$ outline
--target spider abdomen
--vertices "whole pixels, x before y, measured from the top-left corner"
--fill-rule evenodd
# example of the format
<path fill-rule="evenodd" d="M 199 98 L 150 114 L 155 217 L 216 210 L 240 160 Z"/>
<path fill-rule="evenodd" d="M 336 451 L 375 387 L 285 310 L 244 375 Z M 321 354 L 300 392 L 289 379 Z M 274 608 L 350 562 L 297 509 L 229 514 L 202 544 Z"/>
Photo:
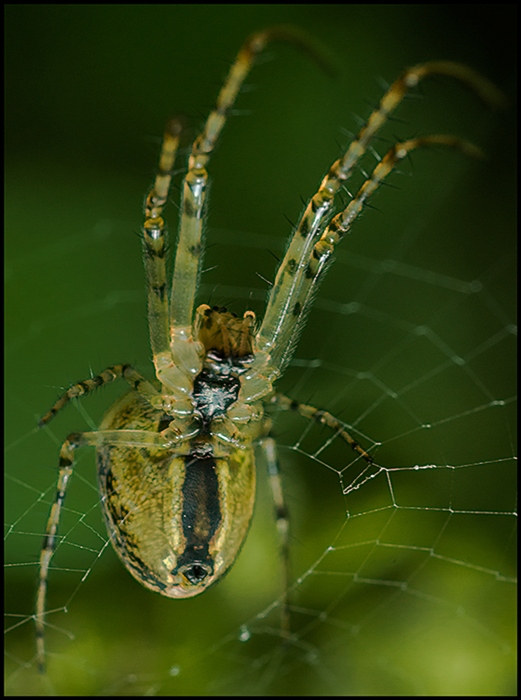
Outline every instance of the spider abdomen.
<path fill-rule="evenodd" d="M 236 558 L 248 531 L 253 512 L 255 493 L 255 466 L 253 449 L 242 449 L 222 445 L 209 434 L 201 434 L 194 439 L 184 441 L 175 448 L 133 444 L 103 445 L 97 449 L 99 487 L 104 516 L 112 543 L 119 557 L 131 574 L 146 587 L 169 597 L 189 597 L 199 594 L 224 575 Z M 164 416 L 132 392 L 117 401 L 103 419 L 100 430 L 144 430 L 158 433 Z"/>

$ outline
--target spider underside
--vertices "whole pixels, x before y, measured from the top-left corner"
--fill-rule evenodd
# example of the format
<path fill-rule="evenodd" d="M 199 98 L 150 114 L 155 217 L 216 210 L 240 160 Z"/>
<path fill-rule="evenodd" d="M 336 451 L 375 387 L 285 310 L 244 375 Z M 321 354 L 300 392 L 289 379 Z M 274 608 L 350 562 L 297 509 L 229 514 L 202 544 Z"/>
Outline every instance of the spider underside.
<path fill-rule="evenodd" d="M 392 84 L 344 155 L 333 164 L 301 217 L 269 293 L 264 317 L 259 323 L 251 310 L 240 318 L 225 309 L 202 304 L 194 312 L 202 250 L 202 226 L 208 180 L 206 167 L 228 114 L 255 59 L 270 40 L 290 41 L 319 60 L 311 41 L 296 29 L 276 27 L 251 35 L 237 55 L 202 132 L 193 143 L 184 180 L 178 239 L 171 285 L 166 282 L 166 233 L 162 213 L 167 201 L 180 138 L 181 124 L 175 119 L 166 126 L 156 178 L 146 200 L 142 234 L 147 287 L 150 337 L 157 387 L 128 364 L 113 365 L 96 376 L 73 385 L 39 421 L 43 427 L 68 403 L 116 379 L 124 379 L 132 389 L 110 408 L 96 431 L 69 434 L 62 446 L 56 496 L 50 512 L 41 554 L 36 616 L 38 666 L 43 672 L 45 661 L 44 633 L 48 574 L 58 535 L 60 512 L 73 468 L 75 449 L 85 446 L 96 447 L 100 500 L 111 541 L 125 567 L 143 586 L 172 598 L 196 596 L 222 577 L 234 562 L 247 534 L 255 503 L 255 442 L 262 444 L 272 488 L 285 573 L 284 590 L 280 600 L 282 635 L 290 635 L 288 518 L 278 468 L 275 445 L 265 407 L 294 411 L 333 430 L 366 462 L 366 470 L 374 475 L 379 469 L 372 456 L 355 441 L 344 424 L 328 413 L 275 393 L 273 386 L 289 363 L 316 289 L 338 244 L 349 230 L 369 197 L 400 161 L 412 150 L 433 145 L 449 146 L 473 157 L 480 151 L 467 141 L 446 134 L 417 137 L 392 146 L 345 209 L 333 216 L 336 194 L 342 188 L 372 140 L 405 95 L 425 77 L 436 73 L 454 77 L 473 89 L 486 103 L 497 104 L 502 100 L 496 88 L 469 68 L 446 61 L 433 61 L 408 69 Z"/>

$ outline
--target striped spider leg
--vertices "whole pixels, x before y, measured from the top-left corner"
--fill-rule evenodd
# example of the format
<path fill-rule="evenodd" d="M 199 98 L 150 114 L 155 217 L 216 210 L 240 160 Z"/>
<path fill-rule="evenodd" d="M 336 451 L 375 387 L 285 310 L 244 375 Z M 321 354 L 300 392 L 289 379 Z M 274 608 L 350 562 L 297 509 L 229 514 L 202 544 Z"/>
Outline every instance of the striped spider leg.
<path fill-rule="evenodd" d="M 148 324 L 157 386 L 128 364 L 113 365 L 98 375 L 72 386 L 41 419 L 43 427 L 70 401 L 118 379 L 125 379 L 131 391 L 116 401 L 103 418 L 99 430 L 68 435 L 61 448 L 56 496 L 50 511 L 41 555 L 36 609 L 37 661 L 41 671 L 45 664 L 44 636 L 47 586 L 52 556 L 57 543 L 61 510 L 74 465 L 76 448 L 88 446 L 96 447 L 100 502 L 112 545 L 126 568 L 142 585 L 167 597 L 184 598 L 198 595 L 223 576 L 235 560 L 247 534 L 255 498 L 254 442 L 260 438 L 266 458 L 274 500 L 285 572 L 285 590 L 280 602 L 283 636 L 289 636 L 289 558 L 288 519 L 266 405 L 296 412 L 335 431 L 372 468 L 377 468 L 371 456 L 348 433 L 344 424 L 330 414 L 274 393 L 273 383 L 280 377 L 291 358 L 314 294 L 337 244 L 349 230 L 367 199 L 408 152 L 431 145 L 444 145 L 474 156 L 480 154 L 477 148 L 457 137 L 438 135 L 415 138 L 396 145 L 382 159 L 347 207 L 332 218 L 335 196 L 366 151 L 370 142 L 408 91 L 429 74 L 450 75 L 471 87 L 485 102 L 498 103 L 502 97 L 489 82 L 459 64 L 437 61 L 410 68 L 391 86 L 343 157 L 334 163 L 305 210 L 278 271 L 261 325 L 249 309 L 239 318 L 222 307 L 195 306 L 202 253 L 202 228 L 208 179 L 207 166 L 228 115 L 256 57 L 272 39 L 292 42 L 321 62 L 313 44 L 296 29 L 277 27 L 253 34 L 240 49 L 200 135 L 193 142 L 182 187 L 180 225 L 170 290 L 166 270 L 166 229 L 162 214 L 169 192 L 180 139 L 181 124 L 173 119 L 165 130 L 157 175 L 146 200 L 143 230 L 143 252 L 148 298 Z"/>
<path fill-rule="evenodd" d="M 311 291 L 320 279 L 320 274 L 316 277 L 313 270 L 318 264 L 322 274 L 331 251 L 325 257 L 326 237 L 322 236 L 322 243 L 318 244 L 333 207 L 335 196 L 348 180 L 357 164 L 366 152 L 372 140 L 409 91 L 423 79 L 432 75 L 445 75 L 455 78 L 471 89 L 486 103 L 493 107 L 503 107 L 504 98 L 501 92 L 490 82 L 468 67 L 448 61 L 433 61 L 406 69 L 387 91 L 343 156 L 332 165 L 316 193 L 307 204 L 276 275 L 275 281 L 268 298 L 267 306 L 257 338 L 258 368 L 264 360 L 270 368 L 272 377 L 276 377 L 284 370 L 292 355 L 301 330 L 305 321 L 312 295 Z M 477 149 L 465 142 L 432 136 L 428 138 L 408 141 L 405 149 L 407 153 L 414 149 L 436 143 L 457 148 L 468 154 L 478 155 Z M 347 210 L 350 226 L 359 212 L 358 204 L 362 205 L 374 188 L 364 185 Z M 391 164 L 391 169 L 405 154 L 396 146 L 394 150 L 395 156 L 388 154 L 387 165 Z M 377 186 L 390 171 L 382 168 L 369 177 L 369 182 L 376 174 Z M 269 353 L 269 360 L 264 359 Z"/>

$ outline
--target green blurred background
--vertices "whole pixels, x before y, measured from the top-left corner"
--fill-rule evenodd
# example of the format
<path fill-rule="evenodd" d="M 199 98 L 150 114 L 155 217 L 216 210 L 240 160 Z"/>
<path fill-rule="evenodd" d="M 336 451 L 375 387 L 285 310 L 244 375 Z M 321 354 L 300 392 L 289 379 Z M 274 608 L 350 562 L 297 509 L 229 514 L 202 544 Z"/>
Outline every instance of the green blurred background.
<path fill-rule="evenodd" d="M 6 268 L 7 590 L 7 694 L 514 694 L 513 565 L 515 418 L 512 403 L 494 405 L 514 394 L 514 69 L 514 6 L 375 6 L 329 5 L 11 6 L 6 7 Z M 262 314 L 265 279 L 272 279 L 291 226 L 319 181 L 383 91 L 377 79 L 391 81 L 408 65 L 435 58 L 459 60 L 481 71 L 507 92 L 512 104 L 505 114 L 492 114 L 460 86 L 442 78 L 425 81 L 418 99 L 407 100 L 375 146 L 381 155 L 393 140 L 437 131 L 461 134 L 485 148 L 489 160 L 473 164 L 450 152 L 416 153 L 391 182 L 400 189 L 384 188 L 343 246 L 323 287 L 281 389 L 295 397 L 327 408 L 358 428 L 364 445 L 381 442 L 377 462 L 396 468 L 418 464 L 465 465 L 469 468 L 391 472 L 392 492 L 384 475 L 343 498 L 342 488 L 352 481 L 351 471 L 336 473 L 351 461 L 337 440 L 314 460 L 309 455 L 329 437 L 313 430 L 295 451 L 305 424 L 284 418 L 277 425 L 292 517 L 294 576 L 306 575 L 296 589 L 294 622 L 300 641 L 288 650 L 277 639 L 275 613 L 263 621 L 254 617 L 278 597 L 279 579 L 271 506 L 260 468 L 257 518 L 237 565 L 225 580 L 199 599 L 173 602 L 142 589 L 122 568 L 106 541 L 96 500 L 93 454 L 81 456 L 60 530 L 67 537 L 52 565 L 49 607 L 69 610 L 49 617 L 49 677 L 44 681 L 35 674 L 32 615 L 39 546 L 53 493 L 59 444 L 68 431 L 94 426 L 123 387 L 110 387 L 58 417 L 48 431 L 35 431 L 36 420 L 67 385 L 117 362 L 131 362 L 151 376 L 139 236 L 142 202 L 154 172 L 162 130 L 170 114 L 185 114 L 192 137 L 211 107 L 229 65 L 248 33 L 278 22 L 304 27 L 325 44 L 339 73 L 332 80 L 292 47 L 273 45 L 251 75 L 213 160 L 205 269 L 200 299 Z M 317 568 L 313 564 L 332 544 L 335 548 Z M 427 336 L 411 332 L 418 325 L 430 327 Z M 174 205 L 168 215 L 175 231 Z"/>

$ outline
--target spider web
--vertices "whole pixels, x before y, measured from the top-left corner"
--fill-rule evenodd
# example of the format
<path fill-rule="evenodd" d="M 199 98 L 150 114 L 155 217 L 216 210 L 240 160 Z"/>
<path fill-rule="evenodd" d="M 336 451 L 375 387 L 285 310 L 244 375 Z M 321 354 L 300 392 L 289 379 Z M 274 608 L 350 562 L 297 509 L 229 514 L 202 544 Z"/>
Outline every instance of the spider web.
<path fill-rule="evenodd" d="M 93 453 L 81 452 L 60 525 L 61 541 L 53 560 L 49 586 L 47 645 L 50 676 L 41 680 L 35 669 L 33 612 L 38 556 L 49 507 L 54 497 L 58 446 L 69 431 L 96 426 L 107 407 L 125 389 L 112 385 L 70 408 L 44 431 L 34 430 L 35 421 L 65 386 L 115 362 L 129 361 L 150 375 L 139 239 L 128 236 L 140 226 L 136 206 L 148 184 L 122 173 L 121 164 L 104 174 L 101 188 L 96 169 L 74 173 L 74 182 L 50 159 L 29 167 L 39 185 L 25 209 L 27 163 L 11 165 L 8 219 L 17 236 L 7 248 L 10 301 L 7 353 L 6 611 L 7 687 L 8 694 L 182 695 L 187 694 L 515 694 L 515 582 L 516 524 L 514 229 L 506 195 L 511 191 L 496 123 L 475 125 L 475 140 L 482 145 L 489 129 L 492 157 L 487 166 L 466 162 L 452 154 L 433 152 L 419 155 L 392 181 L 401 191 L 384 190 L 374 199 L 379 211 L 367 211 L 342 246 L 316 300 L 294 358 L 278 388 L 295 399 L 324 408 L 345 422 L 352 435 L 373 455 L 379 468 L 371 469 L 335 435 L 292 414 L 277 414 L 274 426 L 291 521 L 293 639 L 284 643 L 278 628 L 281 578 L 270 496 L 261 457 L 258 466 L 258 501 L 253 525 L 236 564 L 219 584 L 195 600 L 173 601 L 147 592 L 126 573 L 108 544 L 97 498 Z M 250 119 L 236 120 L 216 158 L 201 300 L 225 305 L 238 312 L 251 307 L 261 316 L 267 285 L 284 250 L 288 227 L 279 214 L 298 217 L 300 191 L 307 197 L 337 154 L 332 138 L 321 137 L 303 154 L 304 133 L 317 133 L 322 113 L 285 140 L 293 160 L 288 171 L 273 174 L 273 161 L 285 161 L 282 142 L 274 142 L 264 158 L 263 143 L 249 156 L 259 173 L 243 184 L 236 166 L 256 129 L 271 129 L 261 108 L 264 92 Z M 415 123 L 424 121 L 447 86 L 430 90 L 427 105 L 413 105 Z M 56 228 L 56 192 L 68 203 Z M 473 103 L 449 88 L 449 99 L 462 103 L 462 113 Z M 281 104 L 287 84 L 272 98 Z M 295 166 L 305 172 L 305 182 L 294 176 Z M 324 89 L 325 111 L 333 109 Z M 439 126 L 441 113 L 428 116 Z M 19 239 L 31 242 L 20 252 Z M 330 121 L 343 123 L 335 111 Z"/>

